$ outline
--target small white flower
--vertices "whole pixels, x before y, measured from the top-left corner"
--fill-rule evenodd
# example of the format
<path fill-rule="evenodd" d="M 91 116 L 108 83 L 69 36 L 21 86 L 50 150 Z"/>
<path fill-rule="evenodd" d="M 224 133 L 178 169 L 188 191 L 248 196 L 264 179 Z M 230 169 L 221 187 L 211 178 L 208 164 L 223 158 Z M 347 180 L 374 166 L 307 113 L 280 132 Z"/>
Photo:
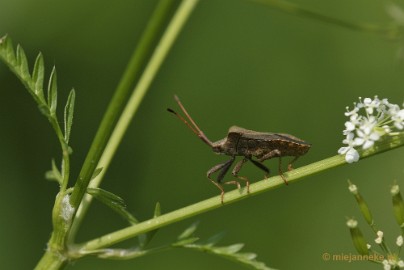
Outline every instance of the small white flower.
<path fill-rule="evenodd" d="M 358 224 L 358 223 L 357 221 L 353 219 L 349 219 L 346 224 L 348 226 L 346 227 L 352 228 L 356 228 Z"/>
<path fill-rule="evenodd" d="M 389 115 L 393 115 L 397 114 L 398 111 L 400 111 L 400 109 L 399 105 L 395 104 L 389 104 L 387 105 L 388 109 L 386 113 Z"/>
<path fill-rule="evenodd" d="M 345 159 L 347 163 L 351 163 L 356 162 L 358 161 L 360 157 L 358 152 L 357 151 L 357 150 L 352 147 L 341 147 L 338 151 L 338 152 L 340 155 L 344 155 L 345 153 Z"/>
<path fill-rule="evenodd" d="M 348 186 L 350 192 L 354 194 L 357 194 L 358 193 L 358 189 L 356 185 L 352 184 L 350 186 L 349 184 L 349 188 Z"/>
<path fill-rule="evenodd" d="M 398 185 L 394 185 L 392 186 L 390 191 L 392 196 L 397 195 L 400 191 L 400 190 Z"/>
<path fill-rule="evenodd" d="M 352 111 L 349 111 L 349 107 L 346 107 L 347 112 L 345 112 L 345 116 L 350 116 L 356 114 L 357 114 L 358 110 L 359 112 L 359 107 L 358 109 L 355 105 L 354 108 Z"/>
<path fill-rule="evenodd" d="M 361 130 L 357 130 L 357 135 L 360 137 L 355 138 L 354 142 L 356 146 L 358 146 L 362 145 L 362 147 L 364 150 L 369 148 L 373 146 L 375 141 L 379 140 L 380 136 L 378 133 L 379 132 L 370 132 L 373 130 L 365 129 L 370 133 L 365 132 Z"/>
<path fill-rule="evenodd" d="M 384 133 L 389 134 L 387 133 L 391 133 L 391 128 L 387 125 L 386 125 L 382 126 L 382 127 L 384 131 Z"/>
<path fill-rule="evenodd" d="M 359 128 L 365 132 L 363 133 L 370 134 L 374 129 L 374 128 L 377 124 L 377 120 L 374 116 L 371 116 L 367 117 L 363 117 L 361 124 Z"/>
<path fill-rule="evenodd" d="M 383 240 L 383 233 L 382 231 L 378 231 L 377 234 L 378 237 L 375 239 L 375 241 L 377 244 L 381 244 Z"/>
<path fill-rule="evenodd" d="M 369 98 L 365 98 L 363 102 L 365 108 L 367 113 L 371 115 L 372 114 L 373 114 L 374 109 L 377 109 L 380 105 L 380 100 L 375 96 L 374 100 L 373 100 Z"/>
<path fill-rule="evenodd" d="M 391 117 L 394 122 L 394 125 L 397 129 L 402 130 L 404 127 L 404 110 L 401 110 L 397 112 Z"/>
<path fill-rule="evenodd" d="M 359 153 L 354 149 L 355 143 L 353 139 L 354 139 L 354 135 L 353 133 L 350 133 L 346 134 L 346 139 L 343 140 L 343 143 L 349 145 L 345 147 L 341 147 L 338 151 L 339 154 L 341 155 L 345 155 L 345 160 L 349 163 L 355 162 L 359 160 Z"/>
<path fill-rule="evenodd" d="M 404 268 L 404 261 L 403 260 L 399 260 L 397 264 L 400 268 Z"/>
<path fill-rule="evenodd" d="M 355 129 L 356 127 L 354 123 L 349 121 L 348 121 L 344 123 L 346 124 L 345 125 L 346 129 L 345 130 L 349 132 L 350 131 L 356 130 Z"/>
<path fill-rule="evenodd" d="M 367 249 L 371 250 L 369 249 L 371 249 L 371 245 L 369 244 L 367 244 Z"/>
<path fill-rule="evenodd" d="M 383 269 L 386 270 L 391 270 L 391 266 L 387 260 L 383 260 L 382 262 L 383 266 Z"/>
<path fill-rule="evenodd" d="M 401 235 L 397 237 L 396 244 L 399 248 L 400 247 L 403 245 L 403 235 L 402 237 Z"/>
<path fill-rule="evenodd" d="M 360 157 L 359 154 L 356 149 L 352 148 L 346 153 L 346 158 L 345 158 L 348 163 L 358 162 L 356 161 L 358 161 Z"/>

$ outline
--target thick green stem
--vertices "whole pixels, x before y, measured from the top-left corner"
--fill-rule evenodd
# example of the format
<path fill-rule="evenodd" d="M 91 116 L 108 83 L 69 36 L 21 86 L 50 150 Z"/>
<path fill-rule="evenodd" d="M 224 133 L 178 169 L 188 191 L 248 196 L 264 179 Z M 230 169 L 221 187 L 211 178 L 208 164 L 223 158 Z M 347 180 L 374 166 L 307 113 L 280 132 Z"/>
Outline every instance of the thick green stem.
<path fill-rule="evenodd" d="M 178 35 L 198 1 L 199 0 L 185 0 L 178 8 L 176 12 L 158 44 L 128 102 L 122 113 L 99 161 L 97 168 L 104 168 L 97 177 L 91 181 L 90 186 L 91 187 L 95 188 L 99 186 L 120 143 L 128 127 L 147 91 L 158 71 L 161 65 L 166 57 Z M 75 235 L 93 197 L 87 195 L 84 198 L 77 212 L 71 231 L 70 241 L 73 241 Z"/>
<path fill-rule="evenodd" d="M 199 214 L 223 206 L 219 195 L 214 197 L 166 214 L 137 224 L 126 228 L 103 236 L 87 242 L 83 244 L 79 247 L 79 253 L 82 252 L 84 254 L 101 248 L 110 246 L 117 243 L 147 232 Z M 288 172 L 284 174 L 290 184 L 299 180 L 307 176 L 312 175 L 342 165 L 347 164 L 344 156 L 337 155 Z M 224 197 L 224 205 L 226 205 L 261 193 L 272 189 L 285 186 L 283 179 L 279 176 L 275 176 L 250 185 L 250 194 L 244 189 L 227 192 Z M 398 136 L 390 137 L 385 139 L 374 147 L 365 151 L 361 151 L 361 159 L 399 147 L 404 146 L 404 133 Z"/>
<path fill-rule="evenodd" d="M 154 50 L 154 45 L 172 14 L 172 8 L 176 6 L 176 0 L 161 0 L 156 8 L 140 42 L 130 61 L 126 70 L 117 88 L 105 114 L 88 153 L 75 185 L 74 190 L 71 196 L 71 203 L 77 210 L 85 193 L 94 171 L 104 150 L 110 136 L 113 131 L 116 122 L 129 97 L 133 83 L 138 79 L 150 54 Z"/>
<path fill-rule="evenodd" d="M 62 151 L 63 164 L 62 173 L 63 180 L 62 184 L 60 188 L 60 192 L 65 192 L 68 184 L 70 169 L 70 162 L 69 147 L 65 140 L 64 135 L 62 131 L 56 116 L 55 114 L 48 118 L 54 130 L 57 135 Z"/>
<path fill-rule="evenodd" d="M 67 265 L 67 258 L 65 258 L 59 254 L 54 252 L 49 249 L 47 249 L 45 253 L 34 269 L 37 270 L 47 270 L 60 269 L 65 268 L 63 267 Z"/>

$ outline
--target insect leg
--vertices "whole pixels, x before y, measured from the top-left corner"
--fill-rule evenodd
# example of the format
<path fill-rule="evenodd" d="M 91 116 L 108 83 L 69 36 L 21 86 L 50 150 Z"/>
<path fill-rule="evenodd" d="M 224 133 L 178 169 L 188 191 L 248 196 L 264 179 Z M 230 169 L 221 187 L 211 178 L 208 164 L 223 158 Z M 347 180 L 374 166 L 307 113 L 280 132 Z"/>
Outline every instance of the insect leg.
<path fill-rule="evenodd" d="M 278 170 L 279 174 L 287 186 L 288 184 L 288 183 L 284 175 L 283 175 L 281 163 L 281 154 L 282 154 L 279 150 L 275 149 L 276 150 L 273 150 L 264 155 L 263 157 L 259 159 L 260 162 L 264 162 L 262 161 L 269 159 L 273 157 L 279 157 L 279 163 Z"/>
<path fill-rule="evenodd" d="M 288 171 L 290 171 L 294 168 L 292 168 L 292 163 L 293 163 L 301 156 L 295 156 L 293 160 L 290 162 L 289 161 L 288 167 Z"/>
<path fill-rule="evenodd" d="M 265 172 L 265 177 L 268 178 L 269 178 L 270 171 L 269 168 L 268 169 L 265 165 L 258 161 L 251 159 L 253 158 L 248 158 L 253 164 Z"/>
<path fill-rule="evenodd" d="M 214 185 L 218 187 L 221 192 L 221 201 L 223 205 L 224 194 L 224 190 L 221 184 L 220 184 L 223 179 L 225 175 L 228 171 L 235 159 L 235 157 L 232 157 L 231 159 L 223 163 L 217 165 L 211 168 L 207 173 L 207 177 Z M 218 171 L 220 171 L 219 176 L 218 174 L 217 182 L 212 179 L 211 176 L 214 173 Z"/>
<path fill-rule="evenodd" d="M 273 150 L 267 153 L 260 158 L 259 161 L 262 162 L 268 159 L 270 159 L 274 157 L 279 157 L 281 156 L 281 152 L 279 150 L 275 149 L 276 150 Z"/>
<path fill-rule="evenodd" d="M 238 175 L 239 172 L 244 163 L 248 161 L 249 160 L 245 157 L 237 163 L 232 172 L 232 175 L 237 178 L 246 182 L 247 191 L 249 194 L 249 181 L 247 177 L 239 176 Z"/>
<path fill-rule="evenodd" d="M 283 175 L 281 163 L 281 157 L 279 157 L 279 165 L 278 170 L 279 174 L 283 180 L 286 185 L 288 185 L 288 183 L 284 175 Z"/>

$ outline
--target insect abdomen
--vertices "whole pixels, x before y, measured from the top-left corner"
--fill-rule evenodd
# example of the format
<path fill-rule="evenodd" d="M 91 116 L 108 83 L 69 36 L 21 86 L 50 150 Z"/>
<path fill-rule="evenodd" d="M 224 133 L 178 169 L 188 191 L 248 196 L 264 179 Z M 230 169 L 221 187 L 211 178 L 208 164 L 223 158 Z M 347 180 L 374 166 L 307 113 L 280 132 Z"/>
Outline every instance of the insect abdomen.
<path fill-rule="evenodd" d="M 298 143 L 294 141 L 290 141 L 281 139 L 261 140 L 244 138 L 240 138 L 237 147 L 237 151 L 239 155 L 249 156 L 253 156 L 259 158 L 270 152 L 274 150 L 278 150 L 280 152 L 279 156 L 297 156 L 304 155 L 309 149 L 311 145 L 306 143 Z"/>

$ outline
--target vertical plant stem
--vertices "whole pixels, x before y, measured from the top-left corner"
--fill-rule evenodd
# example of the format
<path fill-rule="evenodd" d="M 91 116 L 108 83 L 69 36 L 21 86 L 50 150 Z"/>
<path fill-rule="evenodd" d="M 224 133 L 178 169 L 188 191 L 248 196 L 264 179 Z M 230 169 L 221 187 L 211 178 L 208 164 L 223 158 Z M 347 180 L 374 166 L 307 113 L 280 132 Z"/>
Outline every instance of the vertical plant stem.
<path fill-rule="evenodd" d="M 99 186 L 122 139 L 127 129 L 139 106 L 164 60 L 168 54 L 180 32 L 192 11 L 198 2 L 198 0 L 183 0 L 172 19 L 155 50 L 150 60 L 133 92 L 112 134 L 98 163 L 97 168 L 104 168 L 96 178 L 92 180 L 89 186 L 95 188 Z M 87 210 L 92 199 L 91 195 L 85 195 L 76 214 L 71 233 L 71 239 L 73 239 Z"/>
<path fill-rule="evenodd" d="M 98 167 L 102 167 L 103 171 L 90 184 L 91 187 L 98 187 L 101 182 L 104 175 L 126 131 L 140 104 L 148 90 L 161 65 L 165 59 L 173 44 L 182 29 L 195 6 L 199 0 L 184 0 L 178 9 L 159 43 L 142 76 L 135 88 L 112 134 L 98 165 Z"/>
<path fill-rule="evenodd" d="M 128 99 L 132 85 L 139 77 L 144 66 L 148 59 L 148 57 L 153 50 L 154 45 L 162 30 L 166 25 L 172 13 L 172 8 L 176 6 L 176 0 L 160 0 L 154 12 L 146 29 L 136 50 L 132 56 L 125 72 L 108 107 L 85 160 L 76 183 L 70 200 L 73 207 L 78 208 L 85 193 L 94 171 L 104 150 L 108 140 L 115 126 L 117 120 Z"/>

